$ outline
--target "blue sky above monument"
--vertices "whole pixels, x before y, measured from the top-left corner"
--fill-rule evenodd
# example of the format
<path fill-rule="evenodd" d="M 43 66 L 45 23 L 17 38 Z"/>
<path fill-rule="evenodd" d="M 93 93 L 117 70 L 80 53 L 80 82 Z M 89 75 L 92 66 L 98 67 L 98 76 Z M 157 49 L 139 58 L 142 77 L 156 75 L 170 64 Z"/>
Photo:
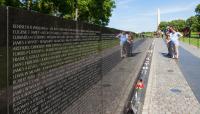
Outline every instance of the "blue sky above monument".
<path fill-rule="evenodd" d="M 190 17 L 191 16 L 195 15 L 195 10 L 196 6 L 200 3 L 199 0 L 116 0 L 116 8 L 113 10 L 109 25 L 107 26 L 114 28 L 131 31 L 138 32 L 151 31 L 155 31 L 157 27 L 157 10 L 159 7 L 161 16 L 161 21 L 170 21 L 176 19 L 186 19 Z"/>

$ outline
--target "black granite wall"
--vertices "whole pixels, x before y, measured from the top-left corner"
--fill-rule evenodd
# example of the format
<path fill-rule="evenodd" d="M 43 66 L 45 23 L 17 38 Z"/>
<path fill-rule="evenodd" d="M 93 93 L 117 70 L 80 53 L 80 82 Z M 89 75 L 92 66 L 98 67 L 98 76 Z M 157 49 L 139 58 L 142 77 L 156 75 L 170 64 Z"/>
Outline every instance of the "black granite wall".
<path fill-rule="evenodd" d="M 1 8 L 0 9 L 0 113 L 4 114 L 4 113 L 6 114 L 7 112 L 7 106 L 8 102 L 7 97 L 7 83 L 8 85 L 7 76 L 8 78 L 7 73 L 7 11 L 5 7 Z"/>
<path fill-rule="evenodd" d="M 104 27 L 100 27 L 95 25 L 72 21 L 68 21 L 63 19 L 34 12 L 26 11 L 9 7 L 4 8 L 0 8 L 0 33 L 0 79 L 1 77 L 0 84 L 0 113 L 21 114 L 60 114 L 90 88 L 95 84 L 120 61 L 120 52 L 117 46 L 119 42 L 115 39 L 115 35 L 120 31 Z"/>

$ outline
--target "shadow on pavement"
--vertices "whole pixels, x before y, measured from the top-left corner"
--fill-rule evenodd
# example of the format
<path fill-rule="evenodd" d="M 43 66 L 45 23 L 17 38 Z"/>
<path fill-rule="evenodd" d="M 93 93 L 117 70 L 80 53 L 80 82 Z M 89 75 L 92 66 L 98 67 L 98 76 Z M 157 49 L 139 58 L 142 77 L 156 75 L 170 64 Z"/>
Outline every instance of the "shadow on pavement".
<path fill-rule="evenodd" d="M 135 52 L 137 53 L 133 53 L 127 57 L 134 57 L 141 53 L 142 52 Z"/>
<path fill-rule="evenodd" d="M 168 53 L 160 53 L 163 57 L 170 58 L 168 55 Z"/>

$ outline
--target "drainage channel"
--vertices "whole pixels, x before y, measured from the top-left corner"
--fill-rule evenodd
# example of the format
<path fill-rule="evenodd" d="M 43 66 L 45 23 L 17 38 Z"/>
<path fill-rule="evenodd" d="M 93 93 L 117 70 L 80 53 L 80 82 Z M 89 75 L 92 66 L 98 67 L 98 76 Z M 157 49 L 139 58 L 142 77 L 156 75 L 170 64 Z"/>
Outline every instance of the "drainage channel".
<path fill-rule="evenodd" d="M 138 77 L 136 81 L 134 82 L 132 91 L 131 92 L 128 99 L 127 104 L 125 107 L 124 112 L 124 114 L 141 114 L 142 109 L 144 101 L 145 94 L 146 92 L 146 88 L 148 80 L 148 77 L 150 72 L 150 68 L 152 60 L 153 50 L 155 42 L 155 41 L 154 39 L 147 52 L 147 53 L 146 57 L 142 66 L 138 75 Z M 144 84 L 144 88 L 142 89 L 143 88 L 139 89 L 135 89 L 138 84 L 137 83 L 142 80 L 141 84 L 142 83 Z"/>

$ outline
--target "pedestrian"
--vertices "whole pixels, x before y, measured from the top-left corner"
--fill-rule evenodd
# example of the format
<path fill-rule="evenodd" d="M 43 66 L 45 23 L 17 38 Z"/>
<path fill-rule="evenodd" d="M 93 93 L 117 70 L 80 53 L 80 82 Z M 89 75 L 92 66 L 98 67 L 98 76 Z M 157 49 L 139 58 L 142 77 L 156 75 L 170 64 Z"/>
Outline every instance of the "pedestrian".
<path fill-rule="evenodd" d="M 170 34 L 168 30 L 165 34 L 166 35 L 166 39 L 165 39 L 168 51 L 168 52 L 167 56 L 171 58 L 173 57 L 173 46 L 172 42 L 170 38 Z"/>
<path fill-rule="evenodd" d="M 126 46 L 127 46 L 127 55 L 128 57 L 132 56 L 132 52 L 133 44 L 133 39 L 131 34 L 129 33 Z"/>
<path fill-rule="evenodd" d="M 183 36 L 180 32 L 177 32 L 171 25 L 169 29 L 170 31 L 170 38 L 173 44 L 173 50 L 174 48 L 173 53 L 173 58 L 174 58 L 178 59 L 179 57 L 179 49 L 178 51 L 179 45 L 179 38 Z"/>
<path fill-rule="evenodd" d="M 167 26 L 165 33 L 166 39 L 165 37 L 166 46 L 167 44 L 168 54 L 166 56 L 170 58 L 173 58 L 173 42 L 171 40 L 170 33 L 170 29 L 169 28 L 171 27 Z"/>
<path fill-rule="evenodd" d="M 116 37 L 120 39 L 121 55 L 122 58 L 126 57 L 127 53 L 126 45 L 127 41 L 127 34 L 125 32 L 121 32 L 121 33 L 116 36 Z"/>
<path fill-rule="evenodd" d="M 162 38 L 164 38 L 164 32 L 163 31 L 161 32 Z"/>

